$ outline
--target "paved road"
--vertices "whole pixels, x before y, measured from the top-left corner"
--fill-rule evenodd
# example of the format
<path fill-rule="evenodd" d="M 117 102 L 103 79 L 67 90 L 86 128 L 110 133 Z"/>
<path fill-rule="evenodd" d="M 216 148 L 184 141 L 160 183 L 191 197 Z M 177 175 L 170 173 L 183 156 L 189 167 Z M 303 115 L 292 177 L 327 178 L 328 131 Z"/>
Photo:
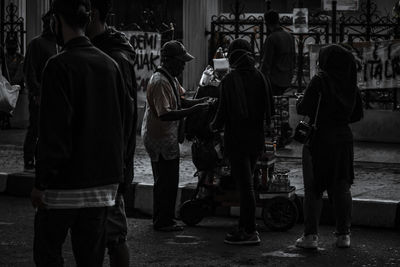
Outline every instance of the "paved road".
<path fill-rule="evenodd" d="M 159 233 L 152 230 L 150 220 L 145 218 L 130 218 L 129 244 L 131 252 L 132 266 L 325 266 L 400 266 L 400 232 L 371 228 L 354 228 L 352 235 L 352 248 L 345 250 L 338 249 L 333 246 L 332 226 L 321 226 L 321 240 L 320 249 L 316 251 L 305 251 L 294 248 L 292 244 L 301 232 L 301 225 L 297 225 L 288 232 L 272 232 L 264 228 L 259 220 L 262 245 L 254 247 L 232 247 L 222 243 L 226 231 L 236 223 L 235 219 L 229 218 L 208 218 L 197 227 L 187 227 L 182 233 Z M 27 198 L 19 198 L 0 195 L 0 266 L 33 266 L 31 253 L 33 233 L 33 220 L 34 212 Z M 64 252 L 66 260 L 66 266 L 74 266 L 69 241 Z M 108 266 L 107 261 L 104 266 Z"/>

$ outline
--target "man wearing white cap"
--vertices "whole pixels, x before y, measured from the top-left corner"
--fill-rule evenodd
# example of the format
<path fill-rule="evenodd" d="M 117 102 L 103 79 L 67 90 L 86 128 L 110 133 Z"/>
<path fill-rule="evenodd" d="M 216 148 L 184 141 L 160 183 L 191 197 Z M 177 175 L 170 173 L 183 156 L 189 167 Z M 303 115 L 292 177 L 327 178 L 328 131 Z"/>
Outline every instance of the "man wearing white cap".
<path fill-rule="evenodd" d="M 175 215 L 175 205 L 179 180 L 179 160 L 180 154 L 179 147 L 179 143 L 183 141 L 183 130 L 182 119 L 191 114 L 208 108 L 207 98 L 194 100 L 188 100 L 183 98 L 184 90 L 176 78 L 183 72 L 186 62 L 190 61 L 195 58 L 187 52 L 185 48 L 180 42 L 173 40 L 164 44 L 161 50 L 161 64 L 152 76 L 147 87 L 147 102 L 142 127 L 142 134 L 145 147 L 151 159 L 154 179 L 153 200 L 153 226 L 155 230 L 164 231 L 178 231 L 183 229 L 182 226 L 177 225 L 174 219 Z"/>

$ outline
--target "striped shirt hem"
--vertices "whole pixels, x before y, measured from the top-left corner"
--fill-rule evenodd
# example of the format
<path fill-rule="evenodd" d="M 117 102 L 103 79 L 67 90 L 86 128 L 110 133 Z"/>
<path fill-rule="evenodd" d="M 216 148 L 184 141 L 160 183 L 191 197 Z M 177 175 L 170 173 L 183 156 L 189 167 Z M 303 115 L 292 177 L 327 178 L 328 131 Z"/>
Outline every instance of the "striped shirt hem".
<path fill-rule="evenodd" d="M 44 203 L 48 209 L 70 209 L 83 208 L 102 207 L 115 206 L 115 200 L 118 188 L 118 184 L 112 184 L 110 185 L 102 186 L 82 189 L 66 190 L 45 190 L 44 197 Z"/>

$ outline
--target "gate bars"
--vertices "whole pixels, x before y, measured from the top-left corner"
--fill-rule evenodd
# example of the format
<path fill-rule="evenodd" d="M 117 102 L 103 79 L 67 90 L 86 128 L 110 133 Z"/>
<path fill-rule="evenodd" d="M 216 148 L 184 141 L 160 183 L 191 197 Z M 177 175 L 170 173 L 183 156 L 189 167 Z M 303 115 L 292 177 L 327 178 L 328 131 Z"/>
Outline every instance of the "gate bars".
<path fill-rule="evenodd" d="M 309 29 L 308 33 L 293 33 L 291 28 L 292 24 L 292 18 L 286 16 L 280 18 L 281 26 L 294 35 L 296 40 L 297 52 L 297 67 L 296 76 L 293 81 L 298 92 L 303 91 L 309 79 L 309 53 L 307 47 L 308 44 L 326 44 L 339 42 L 370 41 L 388 40 L 395 39 L 400 37 L 400 18 L 392 18 L 389 14 L 382 16 L 379 13 L 376 3 L 370 0 L 365 0 L 361 3 L 359 12 L 343 12 L 337 11 L 337 1 L 333 0 L 331 11 L 325 12 L 309 13 Z M 257 16 L 251 15 L 247 17 L 244 13 L 244 5 L 238 0 L 236 0 L 234 5 L 231 5 L 231 13 L 212 17 L 210 32 L 206 31 L 206 34 L 211 36 L 209 45 L 210 47 L 209 61 L 219 46 L 226 48 L 233 39 L 242 38 L 249 40 L 255 53 L 257 62 L 260 62 L 262 58 L 264 40 L 268 33 L 265 26 L 263 16 Z M 271 9 L 271 0 L 266 0 L 266 10 Z M 303 8 L 303 1 L 299 0 L 297 6 Z"/>

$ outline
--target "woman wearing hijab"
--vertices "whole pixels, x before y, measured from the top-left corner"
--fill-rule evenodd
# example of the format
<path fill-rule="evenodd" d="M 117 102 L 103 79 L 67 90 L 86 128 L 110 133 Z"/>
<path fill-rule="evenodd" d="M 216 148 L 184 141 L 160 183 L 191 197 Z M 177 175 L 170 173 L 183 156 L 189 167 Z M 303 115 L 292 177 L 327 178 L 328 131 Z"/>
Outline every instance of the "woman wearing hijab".
<path fill-rule="evenodd" d="M 256 202 L 255 197 L 253 176 L 256 160 L 263 150 L 264 146 L 264 119 L 269 123 L 273 108 L 272 95 L 263 75 L 255 67 L 255 62 L 250 44 L 246 40 L 240 39 L 236 39 L 230 45 L 228 49 L 228 55 L 230 66 L 232 71 L 225 76 L 221 82 L 220 88 L 221 88 L 218 108 L 217 113 L 211 125 L 212 129 L 222 129 L 224 126 L 224 137 L 225 155 L 229 158 L 231 166 L 231 175 L 236 180 L 240 194 L 240 211 L 239 228 L 227 234 L 224 242 L 229 244 L 242 245 L 252 245 L 260 243 L 259 233 L 256 231 L 255 216 Z"/>
<path fill-rule="evenodd" d="M 346 49 L 338 45 L 330 45 L 321 49 L 319 56 L 319 73 L 313 77 L 305 91 L 304 97 L 297 102 L 297 112 L 310 117 L 313 122 L 317 113 L 316 129 L 307 144 L 303 148 L 303 174 L 305 190 L 305 194 L 303 206 L 304 210 L 304 235 L 296 241 L 296 246 L 303 248 L 318 248 L 318 227 L 322 204 L 322 194 L 326 189 L 330 200 L 333 205 L 336 222 L 336 246 L 342 248 L 350 248 L 350 231 L 352 208 L 352 200 L 350 188 L 354 178 L 353 159 L 353 134 L 348 124 L 361 120 L 363 113 L 361 98 L 357 83 L 356 63 L 352 54 Z"/>

